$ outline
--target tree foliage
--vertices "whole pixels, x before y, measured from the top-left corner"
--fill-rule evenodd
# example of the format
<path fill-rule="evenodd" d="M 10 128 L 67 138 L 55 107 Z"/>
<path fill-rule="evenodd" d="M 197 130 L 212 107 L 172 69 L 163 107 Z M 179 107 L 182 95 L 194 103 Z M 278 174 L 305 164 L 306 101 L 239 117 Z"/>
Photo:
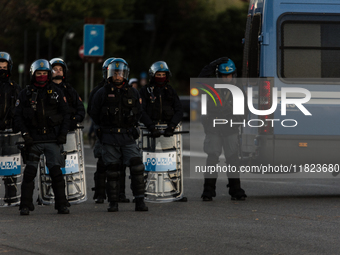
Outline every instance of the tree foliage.
<path fill-rule="evenodd" d="M 172 72 L 171 84 L 175 86 L 181 93 L 188 93 L 189 89 L 190 77 L 196 77 L 204 65 L 221 56 L 228 56 L 233 59 L 241 72 L 242 46 L 241 41 L 244 35 L 247 7 L 231 7 L 223 11 L 216 11 L 214 0 L 103 0 L 99 1 L 91 0 L 4 0 L 0 13 L 2 21 L 0 25 L 0 31 L 3 31 L 0 41 L 0 51 L 6 51 L 10 53 L 14 61 L 14 79 L 17 79 L 16 66 L 25 61 L 25 42 L 27 51 L 26 56 L 26 78 L 31 63 L 38 58 L 49 59 L 62 56 L 62 42 L 65 34 L 71 32 L 75 34 L 74 39 L 66 39 L 66 55 L 65 60 L 69 68 L 68 78 L 71 84 L 82 94 L 84 81 L 83 63 L 78 54 L 78 49 L 83 42 L 83 26 L 85 17 L 100 17 L 105 19 L 105 54 L 104 59 L 111 57 L 120 57 L 126 59 L 131 68 L 131 77 L 139 78 L 140 72 L 147 72 L 152 63 L 159 60 L 163 60 L 167 62 Z M 155 28 L 152 32 L 144 29 L 144 20 L 145 14 L 154 14 Z M 101 79 L 101 63 L 96 63 L 95 68 L 95 83 Z"/>

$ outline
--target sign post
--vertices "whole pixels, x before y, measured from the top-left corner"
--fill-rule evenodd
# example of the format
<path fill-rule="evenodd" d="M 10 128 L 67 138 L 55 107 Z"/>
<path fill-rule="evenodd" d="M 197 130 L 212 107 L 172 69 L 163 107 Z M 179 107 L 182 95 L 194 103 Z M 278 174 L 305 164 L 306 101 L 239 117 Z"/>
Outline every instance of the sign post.
<path fill-rule="evenodd" d="M 87 104 L 88 92 L 88 64 L 90 61 L 91 65 L 90 83 L 91 87 L 90 90 L 94 89 L 93 88 L 94 80 L 94 63 L 103 62 L 104 51 L 105 33 L 105 20 L 101 18 L 86 18 L 84 27 L 83 48 L 83 54 L 81 54 L 81 49 L 79 49 L 79 54 L 83 59 L 85 63 L 84 68 L 85 78 L 84 87 L 85 85 L 84 92 L 84 99 Z"/>

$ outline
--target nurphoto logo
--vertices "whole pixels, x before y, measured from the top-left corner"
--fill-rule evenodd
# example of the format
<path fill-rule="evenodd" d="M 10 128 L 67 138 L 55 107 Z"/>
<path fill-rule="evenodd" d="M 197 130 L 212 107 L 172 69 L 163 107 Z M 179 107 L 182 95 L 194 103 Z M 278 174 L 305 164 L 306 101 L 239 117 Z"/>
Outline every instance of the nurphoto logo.
<path fill-rule="evenodd" d="M 202 82 L 196 82 L 204 86 L 197 89 L 204 91 L 201 95 L 201 115 L 207 115 L 208 111 L 207 106 L 207 94 L 214 101 L 215 107 L 223 107 L 222 101 L 220 96 L 216 89 L 225 89 L 229 90 L 233 98 L 232 107 L 232 111 L 233 115 L 245 115 L 245 97 L 243 91 L 238 86 L 230 84 L 215 84 L 214 87 Z M 286 117 L 286 109 L 292 105 L 296 106 L 304 115 L 309 116 L 313 115 L 302 105 L 311 99 L 311 93 L 307 89 L 295 87 L 281 87 L 281 97 L 280 101 L 281 105 L 281 115 Z M 248 110 L 255 115 L 261 116 L 270 115 L 276 111 L 278 104 L 278 88 L 274 87 L 272 88 L 272 103 L 269 109 L 255 109 L 253 99 L 253 87 L 247 87 L 247 102 Z M 249 119 L 247 122 L 250 127 L 261 127 L 267 122 L 271 122 L 273 127 L 275 121 L 281 121 L 282 127 L 295 127 L 299 123 L 293 119 L 283 119 L 285 120 L 265 118 L 265 120 L 259 119 Z M 236 122 L 231 119 L 230 120 L 224 119 L 213 119 L 213 126 L 230 123 L 230 125 L 246 125 L 246 120 Z M 289 98 L 287 95 L 291 93 L 302 95 L 298 98 Z M 287 122 L 293 122 L 293 125 L 288 125 Z M 215 96 L 219 100 L 219 105 L 216 101 Z M 254 125 L 255 121 L 259 124 Z"/>

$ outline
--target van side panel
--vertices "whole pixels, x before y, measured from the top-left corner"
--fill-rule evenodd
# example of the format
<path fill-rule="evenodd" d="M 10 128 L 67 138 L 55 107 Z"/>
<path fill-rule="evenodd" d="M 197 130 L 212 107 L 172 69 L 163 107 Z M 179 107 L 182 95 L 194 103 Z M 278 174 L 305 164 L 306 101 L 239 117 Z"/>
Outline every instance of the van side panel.
<path fill-rule="evenodd" d="M 332 62 L 332 57 L 337 59 L 337 54 L 340 53 L 340 42 L 337 46 L 337 38 L 330 33 L 331 27 L 324 33 L 308 27 L 309 22 L 321 22 L 321 26 L 334 22 L 334 31 L 338 31 L 335 16 L 340 16 L 340 1 L 323 0 L 250 0 L 249 14 L 254 15 L 258 13 L 262 13 L 262 24 L 259 39 L 260 48 L 259 57 L 259 77 L 274 77 L 274 86 L 279 91 L 277 108 L 273 115 L 273 119 L 280 119 L 275 124 L 272 134 L 260 134 L 259 129 L 246 126 L 242 132 L 242 151 L 252 157 L 255 163 L 285 164 L 320 163 L 336 163 L 340 154 L 340 80 L 332 83 L 318 83 L 314 81 L 291 82 L 282 77 L 283 71 L 290 75 L 294 75 L 296 62 L 292 63 L 286 60 L 306 62 L 305 75 L 318 76 L 322 77 L 326 73 L 321 69 L 319 61 L 327 61 Z M 311 92 L 312 98 L 304 106 L 313 116 L 305 116 L 295 104 L 289 104 L 286 108 L 287 114 L 282 116 L 281 107 L 281 96 L 280 91 L 284 88 L 304 88 Z M 280 19 L 287 14 L 289 18 L 284 22 L 291 22 L 285 32 L 288 37 L 291 32 L 300 31 L 294 28 L 295 21 L 288 20 L 295 15 L 297 22 L 301 21 L 300 35 L 305 36 L 303 40 L 299 40 L 300 44 L 294 45 L 294 40 L 290 41 L 282 39 L 282 23 Z M 259 88 L 253 84 L 248 84 L 253 90 L 253 96 L 254 108 L 258 107 L 259 98 L 258 94 Z M 303 98 L 305 96 L 292 93 L 286 96 L 291 99 Z M 320 36 L 320 43 L 310 46 L 303 41 L 308 42 L 319 39 L 316 36 Z M 282 121 L 287 125 L 291 125 L 295 122 L 284 121 L 290 119 L 295 120 L 298 124 L 294 127 L 282 126 Z M 248 119 L 258 119 L 260 117 L 249 112 Z M 327 49 L 319 49 L 326 42 L 332 46 Z M 331 68 L 331 64 L 325 63 L 323 68 Z M 322 15 L 322 21 L 312 20 Z M 315 63 L 310 60 L 311 56 L 315 56 Z M 305 70 L 295 72 L 297 76 Z M 336 65 L 340 70 L 340 66 L 336 60 Z M 284 41 L 286 48 L 281 47 Z M 325 53 L 328 49 L 330 54 Z M 291 34 L 293 38 L 296 34 Z"/>

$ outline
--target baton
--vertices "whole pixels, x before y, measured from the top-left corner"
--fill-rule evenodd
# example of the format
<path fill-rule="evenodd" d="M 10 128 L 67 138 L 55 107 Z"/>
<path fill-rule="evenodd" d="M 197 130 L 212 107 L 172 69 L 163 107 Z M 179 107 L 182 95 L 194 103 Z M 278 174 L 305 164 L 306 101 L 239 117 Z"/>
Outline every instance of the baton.
<path fill-rule="evenodd" d="M 175 131 L 173 132 L 174 136 L 176 134 L 185 134 L 190 132 L 188 131 Z M 160 130 L 160 135 L 164 135 L 164 130 Z M 147 137 L 152 137 L 151 133 L 150 131 L 147 135 Z"/>
<path fill-rule="evenodd" d="M 42 143 L 57 143 L 57 140 L 48 140 L 44 141 L 33 141 L 33 144 Z M 17 145 L 25 144 L 25 142 L 23 141 L 21 142 L 16 142 L 16 146 Z"/>

